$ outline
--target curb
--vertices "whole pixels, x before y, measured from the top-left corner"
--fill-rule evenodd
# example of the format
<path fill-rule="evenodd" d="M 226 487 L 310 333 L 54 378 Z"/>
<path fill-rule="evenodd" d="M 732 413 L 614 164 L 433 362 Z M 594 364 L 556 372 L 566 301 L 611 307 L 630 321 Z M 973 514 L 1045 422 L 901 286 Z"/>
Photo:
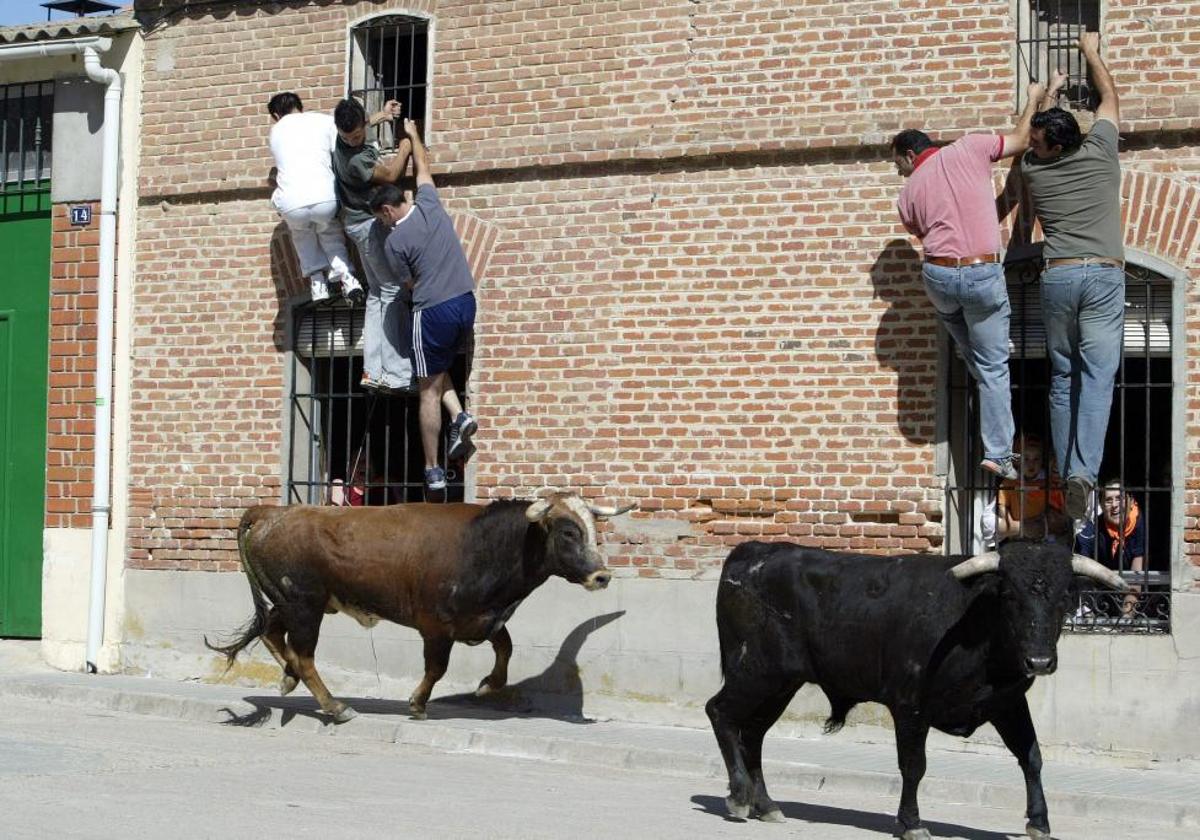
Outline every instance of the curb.
<path fill-rule="evenodd" d="M 89 685 L 54 680 L 10 678 L 0 680 L 0 696 L 200 723 L 234 724 L 284 732 L 290 735 L 348 738 L 438 750 L 545 761 L 713 780 L 715 791 L 724 796 L 725 769 L 714 748 L 708 756 L 689 751 L 650 748 L 624 744 L 606 744 L 567 737 L 503 732 L 484 720 L 472 725 L 444 725 L 435 720 L 388 720 L 365 711 L 348 724 L 336 725 L 320 720 L 302 700 L 295 709 L 260 706 L 242 699 L 187 697 L 165 692 L 105 686 L 101 680 Z M 1134 812 L 1147 827 L 1200 828 L 1200 803 L 1184 803 L 1096 792 L 1046 790 L 1051 816 L 1056 814 L 1095 820 L 1127 821 Z M 764 761 L 764 770 L 772 787 L 889 797 L 899 800 L 902 783 L 898 772 L 874 772 L 789 761 Z M 927 775 L 921 785 L 921 799 L 1011 810 L 1015 819 L 1023 819 L 1026 793 L 1014 760 L 1012 785 Z M 193 693 L 202 689 L 188 684 Z"/>

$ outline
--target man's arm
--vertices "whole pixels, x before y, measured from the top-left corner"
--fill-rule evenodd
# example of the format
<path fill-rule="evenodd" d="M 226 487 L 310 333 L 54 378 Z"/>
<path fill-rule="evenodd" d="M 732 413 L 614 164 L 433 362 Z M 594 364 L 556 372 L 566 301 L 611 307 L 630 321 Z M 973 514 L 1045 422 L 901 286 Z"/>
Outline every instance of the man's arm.
<path fill-rule="evenodd" d="M 1096 111 L 1096 119 L 1107 119 L 1119 127 L 1119 102 L 1114 82 L 1111 75 L 1099 54 L 1099 32 L 1085 32 L 1080 37 L 1079 46 L 1087 62 L 1094 83 L 1100 98 Z"/>
<path fill-rule="evenodd" d="M 389 184 L 396 183 L 403 175 L 407 167 L 407 162 L 412 152 L 410 141 L 405 137 L 400 143 L 395 154 L 383 159 L 376 163 L 371 179 L 372 184 Z"/>
<path fill-rule="evenodd" d="M 374 127 L 383 122 L 395 119 L 400 116 L 402 109 L 401 104 L 395 100 L 388 100 L 385 104 L 382 110 L 371 115 L 368 119 L 368 123 L 370 127 Z"/>
<path fill-rule="evenodd" d="M 1031 83 L 1028 89 L 1026 105 L 1012 132 L 1003 136 L 1003 147 L 1001 157 L 1006 158 L 1023 153 L 1028 148 L 1030 131 L 1030 125 L 1033 115 L 1037 112 L 1045 94 L 1043 86 L 1037 83 Z"/>
<path fill-rule="evenodd" d="M 1056 70 L 1049 83 L 1038 109 L 1040 111 L 1049 109 L 1057 106 L 1058 95 L 1060 91 L 1066 84 L 1068 80 L 1068 76 L 1060 70 Z"/>
<path fill-rule="evenodd" d="M 415 170 L 417 187 L 427 184 L 433 186 L 434 182 L 430 170 L 426 150 L 417 130 L 415 123 L 410 119 L 404 119 L 404 131 L 411 143 Z"/>

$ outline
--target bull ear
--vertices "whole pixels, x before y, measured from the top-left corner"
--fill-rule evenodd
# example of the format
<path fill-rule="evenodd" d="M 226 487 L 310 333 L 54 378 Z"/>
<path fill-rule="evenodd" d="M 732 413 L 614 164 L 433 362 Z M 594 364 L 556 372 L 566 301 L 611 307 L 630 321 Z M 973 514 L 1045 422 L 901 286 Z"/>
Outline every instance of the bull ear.
<path fill-rule="evenodd" d="M 547 515 L 552 505 L 552 501 L 545 499 L 533 501 L 524 513 L 529 522 L 538 522 Z"/>

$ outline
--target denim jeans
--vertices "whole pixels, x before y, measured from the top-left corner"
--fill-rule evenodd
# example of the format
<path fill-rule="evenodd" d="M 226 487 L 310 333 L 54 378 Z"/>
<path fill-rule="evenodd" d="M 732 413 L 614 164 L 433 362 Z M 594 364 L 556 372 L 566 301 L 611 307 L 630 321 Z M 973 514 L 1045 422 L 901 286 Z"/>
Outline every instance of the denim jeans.
<path fill-rule="evenodd" d="M 1103 456 L 1115 378 L 1122 356 L 1124 305 L 1124 270 L 1120 267 L 1100 265 L 1069 265 L 1045 269 L 1041 276 L 1041 300 L 1051 371 L 1049 399 L 1052 438 L 1061 476 L 1081 476 L 1095 484 Z"/>
<path fill-rule="evenodd" d="M 985 458 L 1002 462 L 1011 456 L 1014 430 L 1011 406 L 1009 356 L 1009 325 L 1011 312 L 1003 269 L 1001 264 L 980 264 L 956 268 L 924 263 L 922 272 L 927 294 L 951 337 L 957 345 L 970 372 L 979 385 L 981 434 Z"/>
<path fill-rule="evenodd" d="M 412 341 L 411 328 L 410 294 L 387 262 L 382 245 L 387 231 L 373 219 L 346 226 L 346 232 L 355 243 L 369 283 L 364 320 L 364 370 L 370 378 L 389 387 L 401 389 L 409 387 L 413 373 L 411 354 Z"/>

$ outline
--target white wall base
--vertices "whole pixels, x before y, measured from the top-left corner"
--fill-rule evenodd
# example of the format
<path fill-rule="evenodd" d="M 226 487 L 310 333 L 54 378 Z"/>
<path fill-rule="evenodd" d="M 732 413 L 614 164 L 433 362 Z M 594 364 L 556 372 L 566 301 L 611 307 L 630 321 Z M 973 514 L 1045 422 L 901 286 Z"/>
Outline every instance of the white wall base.
<path fill-rule="evenodd" d="M 617 579 L 604 592 L 590 593 L 554 578 L 521 605 L 508 626 L 515 642 L 509 682 L 524 696 L 560 711 L 649 722 L 707 726 L 702 704 L 720 687 L 714 610 L 716 581 Z M 1173 604 L 1174 637 L 1065 636 L 1060 644 L 1058 674 L 1036 682 L 1029 699 L 1045 757 L 1068 756 L 1077 761 L 1081 751 L 1106 751 L 1104 759 L 1130 763 L 1200 757 L 1200 734 L 1191 723 L 1194 699 L 1200 692 L 1200 596 L 1175 593 Z M 168 678 L 230 681 L 273 691 L 280 669 L 259 644 L 227 674 L 223 658 L 204 648 L 202 637 L 228 636 L 252 615 L 249 589 L 242 574 L 158 572 L 127 570 L 127 612 L 121 649 L 124 670 Z M 316 661 L 333 693 L 346 699 L 365 696 L 405 700 L 420 679 L 423 665 L 421 640 L 415 630 L 384 623 L 369 631 L 342 615 L 326 617 Z M 491 646 L 456 645 L 446 677 L 438 684 L 432 699 L 473 689 L 492 666 Z M 829 710 L 820 691 L 806 685 L 777 729 L 782 733 L 815 735 Z M 866 704 L 856 708 L 842 737 L 891 740 L 889 715 L 881 706 Z M 989 726 L 968 741 L 938 735 L 930 742 L 981 750 L 1003 749 Z"/>
<path fill-rule="evenodd" d="M 75 671 L 82 670 L 85 664 L 91 571 L 91 531 L 87 529 L 46 529 L 43 540 L 42 601 L 42 656 L 47 663 L 62 670 Z M 97 668 L 102 672 L 114 672 L 121 667 L 119 623 L 123 603 L 121 554 L 110 543 L 106 592 L 106 634 L 97 657 Z"/>

